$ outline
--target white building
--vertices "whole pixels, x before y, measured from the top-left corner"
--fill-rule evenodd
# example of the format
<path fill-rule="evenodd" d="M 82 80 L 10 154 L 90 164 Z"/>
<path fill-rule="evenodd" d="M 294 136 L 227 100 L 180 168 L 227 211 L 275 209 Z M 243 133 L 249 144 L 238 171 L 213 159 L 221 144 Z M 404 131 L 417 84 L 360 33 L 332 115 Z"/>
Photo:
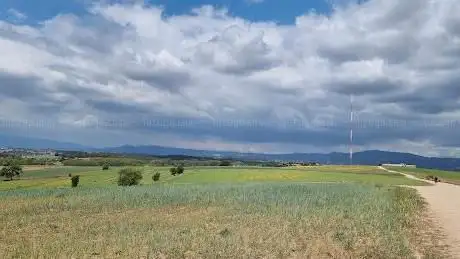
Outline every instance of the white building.
<path fill-rule="evenodd" d="M 416 168 L 416 165 L 413 165 L 402 163 L 398 164 L 382 164 L 382 166 L 387 167 L 401 167 Z"/>

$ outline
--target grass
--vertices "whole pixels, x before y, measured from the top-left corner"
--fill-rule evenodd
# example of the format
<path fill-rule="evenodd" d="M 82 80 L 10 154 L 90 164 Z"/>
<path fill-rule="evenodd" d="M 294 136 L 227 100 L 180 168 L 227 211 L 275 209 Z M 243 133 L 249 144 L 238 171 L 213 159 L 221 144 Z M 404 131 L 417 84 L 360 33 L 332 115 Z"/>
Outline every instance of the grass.
<path fill-rule="evenodd" d="M 27 179 L 47 178 L 58 177 L 67 177 L 69 173 L 72 174 L 77 174 L 92 171 L 98 171 L 102 169 L 99 167 L 71 167 L 61 166 L 57 166 L 55 167 L 30 168 L 26 168 L 29 170 L 24 170 L 24 173 L 22 178 Z"/>
<path fill-rule="evenodd" d="M 219 183 L 234 182 L 238 183 L 247 182 L 331 182 L 338 183 L 342 182 L 374 184 L 393 185 L 420 185 L 424 183 L 406 178 L 398 174 L 389 173 L 373 168 L 365 168 L 358 172 L 345 168 L 341 168 L 342 171 L 336 170 L 332 170 L 341 167 L 328 167 L 324 168 L 318 167 L 319 168 L 301 169 L 292 168 L 288 169 L 279 169 L 249 168 L 245 169 L 233 168 L 226 168 L 202 169 L 200 168 L 187 170 L 187 173 L 169 181 L 173 183 L 182 183 L 186 184 L 199 183 Z"/>
<path fill-rule="evenodd" d="M 395 167 L 395 168 L 392 167 L 388 169 L 390 169 L 394 171 L 397 171 L 410 174 L 420 178 L 424 178 L 428 176 L 436 176 L 440 178 L 444 182 L 460 185 L 460 172 L 448 171 L 437 170 L 420 168 L 399 168 Z"/>
<path fill-rule="evenodd" d="M 172 176 L 169 172 L 169 167 L 154 167 L 147 166 L 141 167 L 145 173 L 141 184 L 148 185 L 153 183 L 152 177 L 155 172 L 161 172 L 160 183 L 166 184 L 204 184 L 227 183 L 264 182 L 314 182 L 321 183 L 325 182 L 336 183 L 355 183 L 387 185 L 423 185 L 424 183 L 406 178 L 398 174 L 394 174 L 383 171 L 373 167 L 348 167 L 330 166 L 306 168 L 284 168 L 230 167 L 226 168 L 218 167 L 192 167 L 186 168 L 186 174 L 179 176 Z M 116 185 L 117 173 L 120 168 L 112 167 L 108 170 L 104 171 L 99 167 L 57 167 L 55 168 L 46 168 L 38 170 L 25 171 L 23 178 L 15 181 L 0 182 L 0 190 L 44 188 L 65 188 L 70 186 L 70 182 L 69 173 L 80 175 L 80 186 L 94 187 L 112 185 Z"/>
<path fill-rule="evenodd" d="M 110 184 L 115 184 L 116 180 L 116 175 L 117 169 L 114 168 L 107 171 L 103 171 L 99 168 L 89 167 L 61 167 L 57 168 L 49 168 L 41 170 L 31 171 L 24 171 L 24 175 L 21 179 L 12 181 L 0 182 L 0 190 L 23 189 L 30 189 L 57 188 L 70 187 L 70 177 L 68 177 L 69 172 L 73 175 L 81 175 L 80 184 L 88 186 L 98 186 Z"/>
<path fill-rule="evenodd" d="M 417 214 L 424 205 L 414 190 L 396 187 L 379 188 L 369 185 L 347 184 L 248 183 L 244 184 L 200 185 L 167 185 L 132 187 L 84 188 L 57 190 L 19 190 L 0 193 L 0 218 L 9 224 L 1 224 L 0 257 L 5 258 L 17 257 L 24 258 L 38 257 L 81 258 L 96 256 L 107 258 L 125 257 L 214 258 L 277 258 L 281 257 L 312 258 L 330 257 L 337 258 L 411 258 L 415 249 L 425 254 L 431 253 L 431 248 L 418 247 L 416 240 L 411 234 L 417 223 Z"/>
<path fill-rule="evenodd" d="M 141 186 L 131 187 L 116 187 L 117 167 L 103 172 L 99 167 L 77 167 L 49 168 L 27 171 L 26 179 L 0 183 L 0 251 L 0 258 L 86 258 L 90 257 L 117 258 L 323 258 L 412 258 L 416 253 L 435 259 L 441 251 L 432 234 L 423 232 L 430 227 L 422 218 L 425 205 L 415 190 L 395 186 L 424 184 L 396 174 L 385 172 L 374 167 L 344 167 L 334 166 L 293 168 L 221 167 L 189 167 L 182 176 L 170 176 L 169 167 L 148 167 L 143 167 L 144 175 Z M 81 176 L 79 187 L 70 189 L 70 179 L 67 175 L 70 171 Z M 161 172 L 160 182 L 154 184 L 151 176 L 156 172 Z"/>

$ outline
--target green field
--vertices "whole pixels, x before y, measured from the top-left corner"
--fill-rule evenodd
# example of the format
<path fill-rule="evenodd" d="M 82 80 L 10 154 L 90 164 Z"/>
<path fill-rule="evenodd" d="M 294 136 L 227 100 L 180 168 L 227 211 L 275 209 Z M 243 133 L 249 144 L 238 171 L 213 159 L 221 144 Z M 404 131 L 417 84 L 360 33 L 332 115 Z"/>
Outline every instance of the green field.
<path fill-rule="evenodd" d="M 52 168 L 26 171 L 23 180 L 0 182 L 0 220 L 5 224 L 0 224 L 0 258 L 86 258 L 90 257 L 107 258 L 412 258 L 416 253 L 432 258 L 442 257 L 442 250 L 429 228 L 429 223 L 423 216 L 425 204 L 414 190 L 395 185 L 417 185 L 422 183 L 371 167 L 345 167 L 333 166 L 296 168 L 218 167 L 188 167 L 182 176 L 170 176 L 168 167 L 141 167 L 145 175 L 140 187 L 116 187 L 118 167 L 105 171 L 95 167 L 74 167 Z M 79 188 L 71 188 L 68 173 L 81 175 Z M 154 172 L 161 172 L 160 182 L 154 183 L 151 178 Z"/>
<path fill-rule="evenodd" d="M 374 167 L 338 167 L 331 166 L 304 168 L 282 168 L 232 167 L 227 168 L 217 167 L 191 167 L 186 169 L 187 173 L 181 176 L 173 177 L 168 171 L 170 167 L 153 167 L 146 166 L 140 167 L 144 173 L 144 178 L 141 184 L 152 184 L 152 176 L 156 171 L 161 173 L 160 183 L 179 184 L 224 183 L 265 182 L 320 182 L 341 183 L 345 182 L 350 183 L 358 183 L 388 185 L 422 185 L 425 183 L 405 178 L 398 174 L 392 174 L 378 169 Z M 50 168 L 25 171 L 22 179 L 9 182 L 0 182 L 0 190 L 6 190 L 17 189 L 70 187 L 69 173 L 75 175 L 80 175 L 80 186 L 92 187 L 116 185 L 117 173 L 120 168 L 113 167 L 109 170 L 103 172 L 100 167 L 57 167 L 55 168 Z"/>
<path fill-rule="evenodd" d="M 341 183 L 345 182 L 352 183 L 380 184 L 389 185 L 419 185 L 423 183 L 405 178 L 398 174 L 392 174 L 374 168 L 366 167 L 360 168 L 320 167 L 314 168 L 294 168 L 284 169 L 274 168 L 270 169 L 260 168 L 245 168 L 240 169 L 230 168 L 222 169 L 218 168 L 212 169 L 192 169 L 185 175 L 169 180 L 173 183 L 220 183 L 233 182 L 237 183 L 250 182 L 303 182 L 307 183 L 318 182 Z"/>
<path fill-rule="evenodd" d="M 428 176 L 436 176 L 442 180 L 444 182 L 460 185 L 460 172 L 450 171 L 446 171 L 430 169 L 418 168 L 397 168 L 389 167 L 388 169 L 405 173 L 413 175 L 420 178 L 424 178 Z"/>
<path fill-rule="evenodd" d="M 25 170 L 23 176 L 20 178 L 25 179 L 33 179 L 44 178 L 63 177 L 67 177 L 69 173 L 72 174 L 76 174 L 93 171 L 100 171 L 100 167 L 66 167 L 62 166 L 62 167 L 37 168 L 30 168 L 29 170 Z"/>

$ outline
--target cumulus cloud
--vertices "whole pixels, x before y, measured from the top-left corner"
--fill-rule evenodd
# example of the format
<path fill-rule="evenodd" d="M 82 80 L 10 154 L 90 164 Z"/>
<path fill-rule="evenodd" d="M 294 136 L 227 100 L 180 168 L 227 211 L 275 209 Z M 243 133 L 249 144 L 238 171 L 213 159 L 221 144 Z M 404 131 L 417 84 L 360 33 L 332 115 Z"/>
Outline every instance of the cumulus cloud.
<path fill-rule="evenodd" d="M 0 120 L 9 122 L 40 121 L 46 124 L 24 134 L 46 136 L 93 145 L 142 144 L 158 144 L 205 148 L 228 148 L 240 151 L 343 151 L 348 143 L 348 125 L 349 95 L 355 95 L 356 125 L 356 144 L 360 149 L 387 148 L 430 154 L 435 150 L 440 155 L 460 144 L 454 140 L 459 128 L 455 123 L 460 114 L 460 20 L 454 10 L 460 10 L 460 2 L 455 0 L 371 0 L 360 4 L 350 1 L 336 5 L 334 12 L 327 16 L 309 13 L 297 18 L 295 24 L 283 25 L 267 22 L 253 22 L 229 15 L 227 11 L 204 6 L 186 14 L 166 17 L 161 8 L 140 4 L 98 4 L 91 7 L 86 15 L 62 14 L 33 26 L 13 24 L 7 21 L 0 21 Z M 3 127 L 3 131 L 22 132 L 18 127 Z"/>
<path fill-rule="evenodd" d="M 8 9 L 7 13 L 13 20 L 14 21 L 22 21 L 26 19 L 27 19 L 27 15 L 15 9 L 11 8 L 9 9 Z"/>

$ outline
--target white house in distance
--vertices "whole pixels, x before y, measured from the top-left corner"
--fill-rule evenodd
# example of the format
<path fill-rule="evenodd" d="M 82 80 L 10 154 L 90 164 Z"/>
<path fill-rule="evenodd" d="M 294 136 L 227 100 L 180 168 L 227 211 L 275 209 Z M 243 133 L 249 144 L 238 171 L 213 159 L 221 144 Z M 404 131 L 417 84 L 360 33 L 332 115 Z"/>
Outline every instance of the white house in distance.
<path fill-rule="evenodd" d="M 402 163 L 398 164 L 382 164 L 382 166 L 387 167 L 401 167 L 416 168 L 416 165 L 413 165 Z"/>

